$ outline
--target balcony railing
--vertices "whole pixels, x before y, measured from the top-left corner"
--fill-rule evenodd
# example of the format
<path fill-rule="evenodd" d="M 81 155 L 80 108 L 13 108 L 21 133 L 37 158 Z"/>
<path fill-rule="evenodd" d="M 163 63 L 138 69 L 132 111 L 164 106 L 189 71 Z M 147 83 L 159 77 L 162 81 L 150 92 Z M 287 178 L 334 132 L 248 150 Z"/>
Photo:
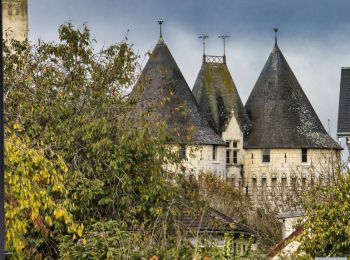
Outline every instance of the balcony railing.
<path fill-rule="evenodd" d="M 226 63 L 226 57 L 224 56 L 218 56 L 208 55 L 204 55 L 203 58 L 205 63 Z"/>

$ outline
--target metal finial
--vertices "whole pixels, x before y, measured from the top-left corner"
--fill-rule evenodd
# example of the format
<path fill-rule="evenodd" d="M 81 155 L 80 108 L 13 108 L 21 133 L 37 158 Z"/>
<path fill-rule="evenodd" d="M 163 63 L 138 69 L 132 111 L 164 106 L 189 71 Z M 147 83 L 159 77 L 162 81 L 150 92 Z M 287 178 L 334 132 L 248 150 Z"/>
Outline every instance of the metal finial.
<path fill-rule="evenodd" d="M 162 36 L 162 25 L 164 21 L 163 20 L 159 20 L 158 23 L 160 27 L 160 39 L 164 38 Z"/>
<path fill-rule="evenodd" d="M 275 33 L 275 45 L 277 45 L 277 33 L 279 29 L 277 28 L 273 28 L 273 29 Z"/>
<path fill-rule="evenodd" d="M 204 35 L 197 37 L 201 39 L 202 39 L 203 45 L 203 57 L 205 57 L 205 40 L 210 36 Z"/>
<path fill-rule="evenodd" d="M 221 35 L 217 37 L 223 39 L 223 51 L 224 55 L 222 56 L 226 56 L 225 53 L 225 46 L 226 38 L 229 38 L 231 36 L 227 35 Z"/>

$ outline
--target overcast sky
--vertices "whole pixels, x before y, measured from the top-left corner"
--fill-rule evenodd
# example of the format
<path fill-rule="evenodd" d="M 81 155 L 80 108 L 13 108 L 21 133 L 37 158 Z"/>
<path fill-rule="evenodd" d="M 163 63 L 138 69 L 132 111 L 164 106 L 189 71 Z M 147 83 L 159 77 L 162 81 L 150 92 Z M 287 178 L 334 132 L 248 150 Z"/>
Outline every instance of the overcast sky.
<path fill-rule="evenodd" d="M 158 38 L 159 29 L 156 20 L 164 19 L 163 34 L 165 40 L 191 89 L 201 65 L 202 46 L 198 36 L 205 33 L 210 36 L 207 42 L 207 54 L 222 55 L 222 43 L 217 36 L 224 33 L 231 36 L 227 42 L 227 62 L 243 102 L 245 103 L 274 45 L 273 27 L 279 27 L 279 45 L 287 60 L 321 120 L 328 132 L 328 119 L 330 119 L 331 134 L 335 138 L 336 131 L 341 67 L 350 67 L 350 0 L 344 0 L 199 0 L 174 1 L 161 0 L 29 0 L 29 36 L 32 42 L 39 38 L 46 40 L 56 40 L 58 26 L 66 21 L 72 21 L 77 27 L 87 22 L 98 42 L 106 45 L 121 41 L 129 28 L 128 38 L 141 57 L 140 62 L 145 66 L 145 53 L 153 48 Z"/>

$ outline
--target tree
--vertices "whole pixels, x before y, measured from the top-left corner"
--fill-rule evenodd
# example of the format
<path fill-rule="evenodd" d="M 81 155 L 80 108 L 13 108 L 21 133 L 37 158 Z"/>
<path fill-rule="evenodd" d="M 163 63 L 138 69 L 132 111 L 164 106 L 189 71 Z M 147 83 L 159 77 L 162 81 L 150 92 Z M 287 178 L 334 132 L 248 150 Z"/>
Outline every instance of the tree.
<path fill-rule="evenodd" d="M 201 199 L 202 200 L 211 207 L 220 211 L 240 222 L 246 224 L 254 230 L 259 239 L 259 249 L 266 251 L 278 242 L 282 236 L 281 231 L 282 229 L 281 224 L 276 217 L 278 210 L 271 205 L 271 200 L 270 203 L 261 203 L 258 207 L 254 207 L 249 196 L 243 195 L 242 189 L 236 187 L 231 183 L 213 174 L 206 174 L 204 173 L 199 176 L 198 182 L 196 186 Z"/>
<path fill-rule="evenodd" d="M 305 252 L 313 257 L 318 256 L 346 256 L 350 255 L 350 176 L 350 172 L 348 172 L 343 174 L 337 173 L 335 180 L 327 185 L 318 185 L 309 191 L 304 200 L 306 215 L 305 222 L 303 223 L 304 231 L 300 239 L 301 243 L 300 250 Z"/>
<path fill-rule="evenodd" d="M 72 214 L 70 212 L 74 206 L 69 200 L 67 191 L 64 188 L 64 178 L 67 171 L 67 167 L 61 157 L 51 151 L 35 150 L 30 148 L 19 138 L 15 135 L 7 131 L 7 139 L 5 143 L 6 150 L 5 173 L 5 189 L 6 199 L 5 208 L 7 249 L 13 252 L 19 258 L 24 255 L 31 256 L 40 256 L 40 250 L 47 251 L 58 250 L 58 248 L 48 246 L 53 241 L 55 236 L 64 233 L 70 233 L 74 235 L 82 236 L 83 226 L 74 222 Z M 18 129 L 18 125 L 14 126 Z"/>
<path fill-rule="evenodd" d="M 135 82 L 137 74 L 137 56 L 126 40 L 98 50 L 93 47 L 98 44 L 91 38 L 88 26 L 78 29 L 69 23 L 60 26 L 58 43 L 40 41 L 34 44 L 12 40 L 5 45 L 5 90 L 6 118 L 11 135 L 15 135 L 25 143 L 26 150 L 35 151 L 42 156 L 41 168 L 31 166 L 36 159 L 27 160 L 26 154 L 16 153 L 13 157 L 20 162 L 23 158 L 33 169 L 31 175 L 22 174 L 23 181 L 29 181 L 33 187 L 50 190 L 50 203 L 55 209 L 45 208 L 45 202 L 39 206 L 38 218 L 47 222 L 34 221 L 29 214 L 21 213 L 20 218 L 29 229 L 12 242 L 21 257 L 62 258 L 123 258 L 159 255 L 167 259 L 176 258 L 189 258 L 193 253 L 192 247 L 185 237 L 186 233 L 179 220 L 184 209 L 190 208 L 193 215 L 202 214 L 203 209 L 215 201 L 222 200 L 222 209 L 230 207 L 232 215 L 243 207 L 250 208 L 242 196 L 227 183 L 215 182 L 209 185 L 214 179 L 203 180 L 199 191 L 195 183 L 168 168 L 181 169 L 182 161 L 173 146 L 167 145 L 167 126 L 161 121 L 149 120 L 150 111 L 139 110 L 135 105 L 135 96 L 129 97 L 128 90 Z M 42 183 L 41 178 L 30 178 L 42 173 L 48 177 L 60 172 L 59 183 Z M 6 205 L 10 212 L 16 208 L 10 199 Z M 12 222 L 8 222 L 9 229 L 16 227 Z M 35 250 L 21 250 L 32 246 Z M 60 194 L 54 189 L 58 184 Z M 61 164 L 63 172 L 57 169 Z"/>
<path fill-rule="evenodd" d="M 11 131 L 27 142 L 29 148 L 57 154 L 68 167 L 63 179 L 64 193 L 68 195 L 69 203 L 77 206 L 70 208 L 76 222 L 86 227 L 84 234 L 85 240 L 92 239 L 89 235 L 96 227 L 112 220 L 118 222 L 118 227 L 123 232 L 133 232 L 138 234 L 145 248 L 147 243 L 157 248 L 167 247 L 178 231 L 176 223 L 183 194 L 178 192 L 181 180 L 176 173 L 166 170 L 164 165 L 181 163 L 181 159 L 175 151 L 164 144 L 166 140 L 166 126 L 161 122 L 148 122 L 148 111 L 140 111 L 135 108 L 133 100 L 126 93 L 129 87 L 133 85 L 136 73 L 137 57 L 126 40 L 98 51 L 94 49 L 95 41 L 91 38 L 89 29 L 85 26 L 81 29 L 77 29 L 68 22 L 59 28 L 59 43 L 47 43 L 40 41 L 36 44 L 23 43 L 12 40 L 9 45 L 5 45 L 5 90 L 6 118 Z M 52 241 L 52 248 L 73 248 L 71 241 L 67 242 L 67 233 L 63 232 Z M 58 258 L 59 251 L 40 251 L 47 257 Z M 80 239 L 75 239 L 72 244 L 79 243 Z M 22 129 L 17 129 L 14 125 L 20 125 Z"/>

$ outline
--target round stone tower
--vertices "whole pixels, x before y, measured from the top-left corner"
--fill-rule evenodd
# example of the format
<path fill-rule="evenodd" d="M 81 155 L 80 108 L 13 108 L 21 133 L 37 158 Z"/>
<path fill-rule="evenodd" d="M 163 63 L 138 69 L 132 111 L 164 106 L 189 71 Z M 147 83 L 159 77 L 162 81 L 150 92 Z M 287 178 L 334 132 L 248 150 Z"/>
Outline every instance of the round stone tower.
<path fill-rule="evenodd" d="M 3 0 L 3 24 L 4 36 L 10 37 L 18 40 L 22 41 L 28 38 L 28 0 Z"/>

